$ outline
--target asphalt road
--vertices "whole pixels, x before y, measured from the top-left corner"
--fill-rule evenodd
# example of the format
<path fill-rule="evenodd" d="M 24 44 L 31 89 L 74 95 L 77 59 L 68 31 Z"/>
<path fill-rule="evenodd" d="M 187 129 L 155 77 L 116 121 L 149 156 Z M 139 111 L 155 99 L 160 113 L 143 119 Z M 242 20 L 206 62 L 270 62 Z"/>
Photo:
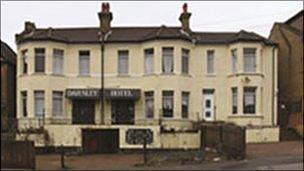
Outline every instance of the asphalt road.
<path fill-rule="evenodd" d="M 205 164 L 187 165 L 172 166 L 160 167 L 144 167 L 138 168 L 136 169 L 143 170 L 303 170 L 303 155 L 291 155 L 287 156 L 275 156 L 261 157 L 239 161 L 231 161 L 216 163 Z M 131 168 L 129 169 L 133 169 L 135 168 Z"/>

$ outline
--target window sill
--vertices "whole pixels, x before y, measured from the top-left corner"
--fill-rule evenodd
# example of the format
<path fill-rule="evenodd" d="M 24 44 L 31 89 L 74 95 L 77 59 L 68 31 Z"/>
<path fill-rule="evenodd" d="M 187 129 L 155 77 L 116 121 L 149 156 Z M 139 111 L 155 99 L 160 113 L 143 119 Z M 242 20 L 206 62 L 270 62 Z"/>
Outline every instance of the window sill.
<path fill-rule="evenodd" d="M 181 73 L 180 75 L 184 77 L 191 77 L 193 76 L 188 73 Z"/>
<path fill-rule="evenodd" d="M 77 77 L 91 77 L 91 75 L 77 75 Z"/>
<path fill-rule="evenodd" d="M 206 77 L 216 77 L 216 74 L 206 74 Z"/>
<path fill-rule="evenodd" d="M 227 118 L 263 118 L 265 117 L 260 114 L 231 114 L 227 116 L 229 117 Z"/>
<path fill-rule="evenodd" d="M 47 75 L 47 74 L 43 72 L 39 73 L 41 72 L 34 72 L 36 73 L 32 73 L 31 75 L 36 76 L 42 76 Z"/>
<path fill-rule="evenodd" d="M 161 72 L 163 73 L 159 74 L 165 76 L 176 75 L 174 72 L 168 73 Z"/>
<path fill-rule="evenodd" d="M 263 73 L 253 72 L 242 72 L 238 73 L 233 73 L 235 74 L 232 73 L 228 74 L 228 77 L 239 76 L 259 76 L 264 77 L 264 74 Z"/>
<path fill-rule="evenodd" d="M 65 75 L 63 74 L 56 74 L 52 73 L 51 76 L 61 77 L 65 77 Z"/>
<path fill-rule="evenodd" d="M 29 74 L 27 73 L 21 73 L 23 74 L 19 74 L 19 77 L 29 76 Z"/>
<path fill-rule="evenodd" d="M 117 74 L 117 77 L 132 77 L 128 74 Z"/>
<path fill-rule="evenodd" d="M 153 73 L 146 73 L 142 75 L 145 77 L 148 76 L 157 76 L 157 74 Z"/>

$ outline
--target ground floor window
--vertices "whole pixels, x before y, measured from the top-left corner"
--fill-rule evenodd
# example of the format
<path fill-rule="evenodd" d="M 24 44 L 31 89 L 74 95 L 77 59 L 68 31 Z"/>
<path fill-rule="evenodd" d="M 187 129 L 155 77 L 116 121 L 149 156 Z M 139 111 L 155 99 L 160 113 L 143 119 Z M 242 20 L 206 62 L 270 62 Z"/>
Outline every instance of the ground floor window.
<path fill-rule="evenodd" d="M 22 91 L 21 94 L 22 108 L 23 117 L 27 117 L 28 113 L 27 115 L 27 92 L 26 91 Z"/>
<path fill-rule="evenodd" d="M 255 114 L 256 110 L 256 87 L 244 87 L 244 91 L 243 106 L 243 113 L 246 114 Z"/>
<path fill-rule="evenodd" d="M 169 118 L 173 117 L 173 96 L 174 92 L 172 91 L 163 91 L 162 94 L 162 99 L 163 117 L 171 117 Z"/>
<path fill-rule="evenodd" d="M 145 114 L 146 118 L 153 118 L 154 116 L 154 92 L 152 91 L 148 91 L 150 92 L 145 92 Z"/>
<path fill-rule="evenodd" d="M 112 100 L 112 124 L 134 124 L 135 120 L 135 116 L 134 101 L 130 100 Z"/>
<path fill-rule="evenodd" d="M 58 91 L 54 91 L 53 94 L 53 105 L 52 103 L 53 116 L 56 117 L 62 116 L 63 112 L 63 92 Z"/>
<path fill-rule="evenodd" d="M 189 92 L 182 92 L 182 118 L 188 118 L 189 112 Z"/>
<path fill-rule="evenodd" d="M 44 115 L 44 91 L 34 91 L 34 99 L 35 103 L 34 101 L 35 109 L 35 116 L 38 117 L 43 117 Z"/>
<path fill-rule="evenodd" d="M 237 92 L 237 88 L 235 87 L 236 88 L 232 88 L 232 114 L 237 114 L 238 113 L 237 108 L 238 99 L 237 96 L 238 96 Z"/>
<path fill-rule="evenodd" d="M 75 124 L 94 124 L 95 122 L 95 101 L 93 100 L 73 100 L 72 115 L 72 123 Z"/>

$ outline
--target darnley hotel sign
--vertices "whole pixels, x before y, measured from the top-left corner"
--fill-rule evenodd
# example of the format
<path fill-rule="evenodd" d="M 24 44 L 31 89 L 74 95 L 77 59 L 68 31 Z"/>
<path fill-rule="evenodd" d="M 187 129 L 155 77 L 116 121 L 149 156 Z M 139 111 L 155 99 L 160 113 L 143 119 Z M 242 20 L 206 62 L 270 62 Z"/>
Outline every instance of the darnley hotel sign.
<path fill-rule="evenodd" d="M 140 90 L 138 89 L 105 89 L 105 98 L 111 100 L 115 100 L 115 99 L 119 100 L 122 99 L 131 100 L 135 100 L 139 99 L 140 95 Z M 72 99 L 98 99 L 100 98 L 102 94 L 100 89 L 67 89 L 66 92 L 66 97 Z"/>

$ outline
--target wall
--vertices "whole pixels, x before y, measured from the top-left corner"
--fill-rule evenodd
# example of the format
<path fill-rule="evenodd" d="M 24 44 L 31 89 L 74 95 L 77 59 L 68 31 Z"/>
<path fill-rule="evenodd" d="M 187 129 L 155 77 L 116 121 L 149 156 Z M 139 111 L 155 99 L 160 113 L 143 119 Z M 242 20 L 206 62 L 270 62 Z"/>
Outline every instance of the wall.
<path fill-rule="evenodd" d="M 193 133 L 185 132 L 177 132 L 175 133 L 165 133 L 161 134 L 161 148 L 164 149 L 182 149 L 186 150 L 193 149 L 198 149 L 200 146 L 200 132 Z"/>
<path fill-rule="evenodd" d="M 279 131 L 280 131 L 279 127 L 257 127 L 253 128 L 246 128 L 246 143 L 259 143 L 274 142 L 278 142 L 279 140 Z"/>

